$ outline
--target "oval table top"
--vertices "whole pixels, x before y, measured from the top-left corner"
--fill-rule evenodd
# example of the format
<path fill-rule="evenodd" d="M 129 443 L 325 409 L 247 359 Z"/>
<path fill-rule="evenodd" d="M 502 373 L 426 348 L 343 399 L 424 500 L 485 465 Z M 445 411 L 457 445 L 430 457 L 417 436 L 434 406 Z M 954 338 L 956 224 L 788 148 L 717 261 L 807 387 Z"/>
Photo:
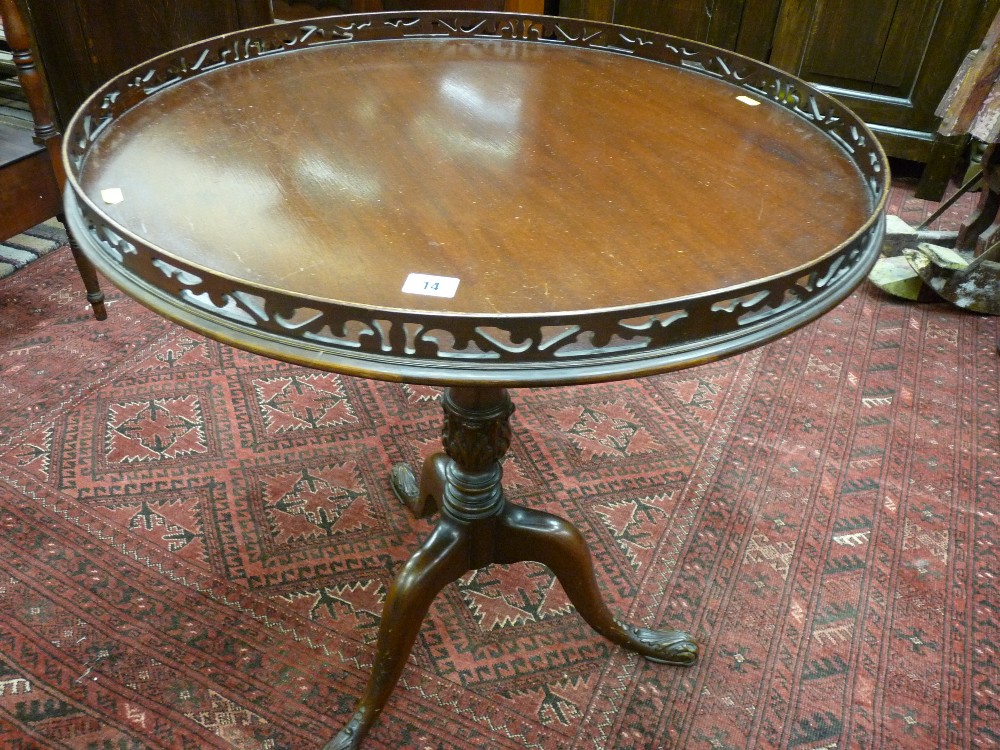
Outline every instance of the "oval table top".
<path fill-rule="evenodd" d="M 887 172 L 884 154 L 864 125 L 843 106 L 792 77 L 734 54 L 666 36 L 594 23 L 516 15 L 430 12 L 339 17 L 238 32 L 171 53 L 108 82 L 73 119 L 66 138 L 67 210 L 74 235 L 102 273 L 152 309 L 213 337 L 269 356 L 351 374 L 413 382 L 521 385 L 572 383 L 644 375 L 732 354 L 782 335 L 833 307 L 865 276 L 880 247 Z"/>

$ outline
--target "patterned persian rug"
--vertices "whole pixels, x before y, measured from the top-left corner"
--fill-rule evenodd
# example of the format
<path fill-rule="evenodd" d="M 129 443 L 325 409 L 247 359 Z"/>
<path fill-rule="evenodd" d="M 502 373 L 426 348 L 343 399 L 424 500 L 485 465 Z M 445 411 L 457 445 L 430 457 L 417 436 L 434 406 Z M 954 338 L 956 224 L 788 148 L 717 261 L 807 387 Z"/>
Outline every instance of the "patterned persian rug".
<path fill-rule="evenodd" d="M 484 568 L 446 589 L 433 606 L 399 686 L 365 747 L 374 750 L 654 750 L 988 748 L 1000 743 L 1000 554 L 1000 445 L 998 321 L 949 308 L 898 303 L 867 286 L 822 320 L 761 350 L 688 371 L 608 385 L 515 392 L 515 436 L 505 475 L 513 499 L 572 519 L 591 544 L 602 589 L 613 609 L 639 625 L 688 628 L 704 644 L 700 663 L 689 669 L 652 665 L 600 639 L 581 622 L 546 569 L 528 565 Z M 418 460 L 438 446 L 438 391 L 345 378 L 265 360 L 191 335 L 134 304 L 109 287 L 109 321 L 92 320 L 69 254 L 63 250 L 39 259 L 0 285 L 0 748 L 223 748 L 289 750 L 318 747 L 338 730 L 364 687 L 386 586 L 430 525 L 410 517 L 392 498 L 386 476 L 394 460 Z"/>
<path fill-rule="evenodd" d="M 0 280 L 23 268 L 29 263 L 67 244 L 67 236 L 62 224 L 53 218 L 9 239 L 0 242 Z"/>

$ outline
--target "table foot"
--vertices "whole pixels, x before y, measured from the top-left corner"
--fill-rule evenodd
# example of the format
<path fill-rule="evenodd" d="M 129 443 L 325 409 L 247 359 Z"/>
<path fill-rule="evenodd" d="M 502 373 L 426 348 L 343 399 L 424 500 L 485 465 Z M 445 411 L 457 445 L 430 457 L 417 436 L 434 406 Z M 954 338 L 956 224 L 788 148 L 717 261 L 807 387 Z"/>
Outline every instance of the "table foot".
<path fill-rule="evenodd" d="M 655 630 L 631 626 L 616 620 L 616 624 L 626 632 L 626 639 L 620 644 L 625 648 L 639 654 L 649 661 L 655 663 L 678 666 L 690 666 L 696 662 L 698 654 L 698 645 L 687 632 L 672 630 Z"/>
<path fill-rule="evenodd" d="M 331 740 L 323 746 L 323 750 L 357 750 L 360 746 L 370 727 L 373 722 L 365 722 L 363 718 L 356 713 L 340 732 Z"/>
<path fill-rule="evenodd" d="M 540 562 L 550 569 L 562 585 L 574 607 L 591 627 L 610 641 L 639 654 L 653 662 L 682 666 L 692 665 L 697 660 L 698 646 L 691 636 L 682 631 L 639 628 L 620 621 L 613 616 L 605 603 L 598 587 L 589 550 L 581 534 L 571 523 L 554 515 L 509 504 L 501 515 L 497 554 L 497 563 Z"/>
<path fill-rule="evenodd" d="M 446 480 L 445 471 L 449 457 L 443 453 L 438 453 L 427 458 L 423 465 L 419 483 L 410 465 L 403 463 L 395 464 L 392 468 L 390 474 L 391 485 L 395 495 L 411 512 L 417 518 L 427 518 L 440 510 Z"/>

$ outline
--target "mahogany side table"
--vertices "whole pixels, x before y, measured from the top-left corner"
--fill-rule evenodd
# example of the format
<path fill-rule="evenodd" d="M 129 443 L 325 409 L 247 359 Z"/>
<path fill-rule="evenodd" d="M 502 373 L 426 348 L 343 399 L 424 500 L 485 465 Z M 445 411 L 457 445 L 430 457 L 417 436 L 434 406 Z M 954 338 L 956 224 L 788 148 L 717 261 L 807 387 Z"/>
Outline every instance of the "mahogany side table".
<path fill-rule="evenodd" d="M 512 14 L 435 11 L 334 17 L 240 31 L 176 50 L 116 77 L 89 99 L 73 119 L 65 141 L 67 219 L 83 250 L 112 282 L 156 312 L 219 341 L 277 359 L 355 376 L 445 386 L 443 448 L 418 471 L 394 466 L 392 488 L 416 515 L 439 514 L 436 528 L 399 572 L 384 604 L 372 676 L 353 716 L 326 748 L 358 748 L 394 688 L 428 607 L 442 586 L 490 563 L 541 562 L 553 570 L 581 615 L 604 637 L 653 661 L 687 666 L 696 660 L 697 645 L 686 632 L 649 630 L 618 621 L 601 599 L 587 547 L 578 531 L 564 519 L 507 502 L 500 465 L 511 437 L 509 388 L 587 383 L 644 376 L 719 359 L 780 337 L 831 309 L 865 278 L 880 250 L 888 173 L 884 153 L 864 124 L 841 104 L 791 76 L 738 55 L 673 37 L 600 23 Z"/>

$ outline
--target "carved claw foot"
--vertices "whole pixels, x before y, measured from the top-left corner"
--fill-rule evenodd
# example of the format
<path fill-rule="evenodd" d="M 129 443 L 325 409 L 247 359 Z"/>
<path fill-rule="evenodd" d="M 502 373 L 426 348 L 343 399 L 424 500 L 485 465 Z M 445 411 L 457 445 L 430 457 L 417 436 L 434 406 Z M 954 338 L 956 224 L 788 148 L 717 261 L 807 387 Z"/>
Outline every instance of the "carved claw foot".
<path fill-rule="evenodd" d="M 390 479 L 394 493 L 403 505 L 417 518 L 426 518 L 434 514 L 437 509 L 435 500 L 422 493 L 413 470 L 406 464 L 401 463 L 393 466 L 391 470 Z"/>
<path fill-rule="evenodd" d="M 660 631 L 635 627 L 620 623 L 630 639 L 626 647 L 638 653 L 651 662 L 680 666 L 688 666 L 694 664 L 698 655 L 698 646 L 691 636 L 681 631 Z"/>
<path fill-rule="evenodd" d="M 392 467 L 390 478 L 393 490 L 397 497 L 411 512 L 416 518 L 427 518 L 440 510 L 445 485 L 447 481 L 446 476 L 447 467 L 450 460 L 445 453 L 436 453 L 425 460 L 418 480 L 413 470 L 405 463 L 396 464 Z"/>
<path fill-rule="evenodd" d="M 356 713 L 338 734 L 323 747 L 323 750 L 358 750 L 370 727 L 364 725 L 363 718 Z"/>
<path fill-rule="evenodd" d="M 399 501 L 416 514 L 415 507 L 419 502 L 419 487 L 414 473 L 408 464 L 400 463 L 392 466 L 390 474 L 390 480 L 393 491 Z"/>

